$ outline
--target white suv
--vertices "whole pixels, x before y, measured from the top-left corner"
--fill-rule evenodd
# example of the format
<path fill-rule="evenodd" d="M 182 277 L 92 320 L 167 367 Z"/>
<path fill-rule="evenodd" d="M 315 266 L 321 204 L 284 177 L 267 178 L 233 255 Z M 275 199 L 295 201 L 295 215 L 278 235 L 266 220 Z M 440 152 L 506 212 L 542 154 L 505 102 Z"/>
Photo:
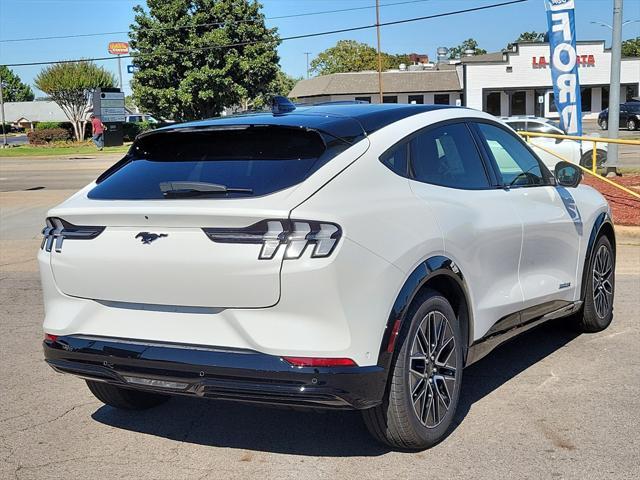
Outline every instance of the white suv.
<path fill-rule="evenodd" d="M 592 187 L 578 186 L 581 176 L 574 164 L 558 164 L 555 179 L 517 134 L 485 113 L 457 107 L 421 105 L 333 105 L 295 108 L 281 99 L 274 113 L 252 114 L 176 125 L 139 136 L 125 158 L 48 214 L 39 260 L 46 309 L 44 349 L 46 360 L 55 370 L 83 377 L 96 397 L 113 407 L 135 409 L 155 406 L 174 394 L 272 404 L 361 410 L 372 435 L 396 448 L 421 449 L 440 441 L 450 429 L 460 392 L 463 369 L 505 340 L 548 319 L 569 316 L 581 331 L 600 331 L 612 321 L 615 250 L 614 233 L 606 201 Z"/>
<path fill-rule="evenodd" d="M 593 142 L 584 142 L 568 139 L 560 139 L 544 137 L 530 137 L 529 141 L 534 145 L 538 145 L 554 153 L 571 162 L 590 169 L 593 161 Z M 544 118 L 524 116 L 516 116 L 514 117 L 504 117 L 503 121 L 516 131 L 526 131 L 534 133 L 540 133 L 560 135 L 565 135 L 564 131 L 550 121 Z M 535 151 L 549 169 L 553 170 L 560 159 L 556 156 L 542 149 L 533 147 Z M 596 147 L 596 165 L 601 168 L 606 162 L 608 148 L 606 143 L 598 143 Z M 588 136 L 598 137 L 597 133 Z"/>

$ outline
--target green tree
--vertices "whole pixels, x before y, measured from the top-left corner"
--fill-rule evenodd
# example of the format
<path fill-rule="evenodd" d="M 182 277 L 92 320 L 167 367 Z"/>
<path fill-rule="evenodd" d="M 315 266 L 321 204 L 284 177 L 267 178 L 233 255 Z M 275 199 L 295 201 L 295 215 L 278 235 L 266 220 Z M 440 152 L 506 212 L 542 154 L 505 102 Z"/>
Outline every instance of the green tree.
<path fill-rule="evenodd" d="M 378 69 L 378 65 L 377 50 L 369 45 L 352 40 L 340 40 L 333 46 L 320 53 L 317 57 L 312 60 L 310 64 L 310 70 L 314 73 L 320 75 L 325 75 L 334 73 L 353 72 Z M 382 52 L 382 70 L 387 70 L 391 68 L 397 68 L 400 63 L 409 63 L 409 56 L 405 54 L 394 55 Z"/>
<path fill-rule="evenodd" d="M 105 69 L 88 60 L 69 63 L 59 63 L 43 68 L 35 79 L 36 87 L 47 94 L 53 101 L 59 105 L 73 126 L 74 134 L 77 141 L 83 141 L 88 112 L 91 108 L 93 92 L 97 89 L 113 87 L 116 83 L 114 75 Z"/>
<path fill-rule="evenodd" d="M 4 65 L 0 65 L 0 81 L 2 81 L 3 89 L 3 100 L 6 102 L 13 102 L 32 101 L 34 98 L 34 94 L 30 86 L 22 82 L 19 76 L 17 76 L 14 72 Z"/>
<path fill-rule="evenodd" d="M 519 36 L 514 42 L 544 42 L 545 37 L 546 33 L 542 32 L 531 31 L 529 32 L 522 32 Z"/>
<path fill-rule="evenodd" d="M 283 71 L 279 70 L 274 80 L 270 83 L 266 93 L 258 95 L 258 96 L 252 99 L 246 99 L 243 103 L 242 108 L 245 110 L 266 108 L 269 104 L 270 100 L 273 95 L 278 95 L 287 96 L 296 84 L 302 78 L 295 78 L 287 74 Z"/>
<path fill-rule="evenodd" d="M 634 38 L 623 41 L 621 47 L 621 53 L 623 57 L 640 57 L 640 36 Z"/>
<path fill-rule="evenodd" d="M 256 97 L 267 92 L 279 69 L 277 50 L 279 39 L 276 29 L 268 29 L 265 25 L 260 3 L 250 0 L 147 0 L 147 8 L 135 6 L 135 22 L 131 27 L 131 45 L 134 57 L 133 63 L 140 69 L 134 74 L 132 86 L 136 103 L 142 110 L 161 117 L 182 121 L 219 115 L 225 106 L 241 105 L 243 99 Z"/>
<path fill-rule="evenodd" d="M 478 47 L 478 42 L 470 37 L 457 46 L 449 48 L 449 58 L 454 59 L 463 57 L 466 50 L 472 50 L 474 53 L 474 55 L 480 55 L 488 53 L 483 49 Z"/>

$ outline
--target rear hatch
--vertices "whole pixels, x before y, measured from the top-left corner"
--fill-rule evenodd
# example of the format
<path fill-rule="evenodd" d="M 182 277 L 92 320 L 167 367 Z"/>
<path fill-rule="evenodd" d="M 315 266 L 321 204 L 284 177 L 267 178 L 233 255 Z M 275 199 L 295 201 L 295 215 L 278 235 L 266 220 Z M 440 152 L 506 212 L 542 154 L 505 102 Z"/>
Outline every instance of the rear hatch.
<path fill-rule="evenodd" d="M 49 241 L 44 246 L 51 249 L 51 266 L 58 288 L 67 295 L 128 304 L 253 308 L 270 306 L 278 302 L 280 294 L 279 276 L 284 249 L 277 247 L 290 212 L 300 201 L 292 193 L 300 183 L 352 144 L 317 130 L 269 125 L 227 125 L 222 128 L 176 128 L 147 135 L 138 139 L 127 156 L 99 177 L 97 181 L 50 213 Z"/>

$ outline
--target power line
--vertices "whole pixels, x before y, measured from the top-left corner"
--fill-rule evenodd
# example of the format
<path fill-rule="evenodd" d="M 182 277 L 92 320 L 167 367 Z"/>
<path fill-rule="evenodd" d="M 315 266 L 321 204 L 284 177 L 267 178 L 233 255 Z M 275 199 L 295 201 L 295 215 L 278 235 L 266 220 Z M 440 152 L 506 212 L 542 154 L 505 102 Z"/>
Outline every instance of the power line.
<path fill-rule="evenodd" d="M 172 54 L 179 53 L 187 53 L 217 49 L 238 47 L 261 43 L 279 42 L 350 32 L 375 28 L 379 26 L 375 23 L 359 26 L 285 37 L 273 41 L 263 40 L 249 41 L 223 45 L 215 45 L 174 50 L 171 51 Z M 379 23 L 380 27 L 403 24 L 466 13 L 496 8 L 526 2 L 529 0 L 511 0 L 504 2 L 437 14 Z M 67 60 L 5 64 L 8 67 L 31 66 L 44 65 L 60 63 L 73 63 L 83 61 L 92 61 L 115 60 L 115 56 L 109 56 L 107 57 L 101 57 Z M 160 53 L 151 52 L 149 53 L 139 53 L 127 55 L 120 55 L 117 57 L 126 58 L 133 58 L 156 55 Z"/>
<path fill-rule="evenodd" d="M 35 41 L 59 39 L 82 38 L 86 37 L 101 36 L 121 34 L 131 34 L 130 30 L 125 31 L 97 32 L 92 33 L 37 37 L 10 39 L 0 39 L 0 43 Z M 230 25 L 245 23 L 254 23 L 261 20 L 239 20 L 227 22 L 215 22 L 199 24 L 179 26 L 140 28 L 138 31 L 151 31 L 178 30 L 199 27 L 204 27 Z M 369 6 L 353 7 L 340 9 L 319 11 L 285 15 L 270 17 L 266 17 L 265 20 L 275 20 L 302 17 L 362 10 L 372 9 L 376 6 Z M 428 2 L 432 0 L 407 0 L 398 2 L 383 4 L 379 7 L 385 7 Z"/>

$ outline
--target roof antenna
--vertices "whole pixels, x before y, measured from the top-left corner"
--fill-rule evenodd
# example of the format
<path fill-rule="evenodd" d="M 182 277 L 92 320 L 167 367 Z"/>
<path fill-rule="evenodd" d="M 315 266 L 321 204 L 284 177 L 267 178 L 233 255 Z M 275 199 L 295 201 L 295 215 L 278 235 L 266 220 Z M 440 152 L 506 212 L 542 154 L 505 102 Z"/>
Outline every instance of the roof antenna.
<path fill-rule="evenodd" d="M 278 114 L 287 113 L 292 111 L 296 109 L 296 106 L 287 98 L 283 96 L 279 95 L 275 95 L 272 99 L 271 104 L 271 110 L 273 114 Z"/>

